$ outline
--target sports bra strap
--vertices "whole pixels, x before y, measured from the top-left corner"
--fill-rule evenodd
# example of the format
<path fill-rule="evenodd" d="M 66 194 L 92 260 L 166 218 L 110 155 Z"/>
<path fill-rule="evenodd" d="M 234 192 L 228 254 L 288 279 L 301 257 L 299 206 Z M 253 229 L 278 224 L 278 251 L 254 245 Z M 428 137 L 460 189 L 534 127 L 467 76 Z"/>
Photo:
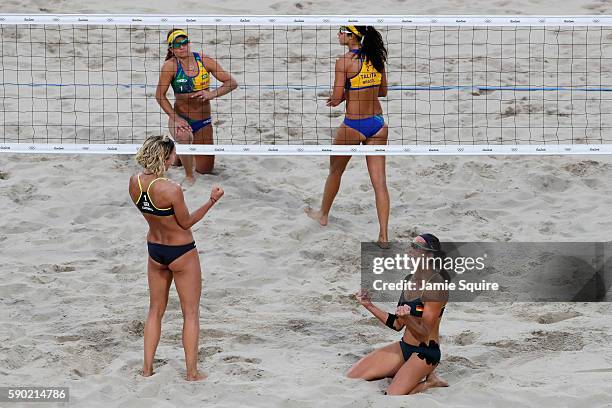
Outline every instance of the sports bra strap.
<path fill-rule="evenodd" d="M 161 179 L 162 180 L 167 180 L 167 178 L 157 177 L 159 178 L 157 178 L 150 182 L 150 183 L 147 189 L 147 194 L 148 194 L 151 187 L 154 182 L 156 182 L 156 181 Z"/>
<path fill-rule="evenodd" d="M 142 187 L 139 175 L 141 174 L 137 174 L 137 179 L 140 192 L 141 194 L 142 192 Z"/>

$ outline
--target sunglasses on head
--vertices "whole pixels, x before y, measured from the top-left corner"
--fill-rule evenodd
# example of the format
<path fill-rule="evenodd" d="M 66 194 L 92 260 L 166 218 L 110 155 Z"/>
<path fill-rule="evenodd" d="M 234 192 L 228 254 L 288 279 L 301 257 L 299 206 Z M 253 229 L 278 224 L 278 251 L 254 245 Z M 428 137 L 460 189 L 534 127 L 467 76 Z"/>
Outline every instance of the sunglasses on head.
<path fill-rule="evenodd" d="M 338 33 L 341 34 L 353 34 L 348 28 L 344 27 L 340 27 Z"/>
<path fill-rule="evenodd" d="M 184 38 L 183 40 L 173 42 L 171 45 L 171 48 L 177 49 L 182 47 L 188 45 L 190 42 L 188 38 Z"/>
<path fill-rule="evenodd" d="M 432 252 L 436 252 L 437 251 L 433 249 L 422 245 L 416 242 L 410 242 L 411 248 L 424 251 Z"/>

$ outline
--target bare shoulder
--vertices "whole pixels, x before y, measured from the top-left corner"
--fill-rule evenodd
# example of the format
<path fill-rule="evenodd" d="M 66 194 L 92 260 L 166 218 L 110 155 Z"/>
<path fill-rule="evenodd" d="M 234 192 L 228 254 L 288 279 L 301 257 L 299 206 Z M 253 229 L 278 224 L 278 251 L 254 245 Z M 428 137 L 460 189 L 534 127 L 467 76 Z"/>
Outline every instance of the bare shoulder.
<path fill-rule="evenodd" d="M 170 194 L 182 193 L 182 189 L 180 185 L 177 183 L 169 179 L 164 179 L 161 188 L 163 188 L 165 192 L 172 193 Z"/>
<path fill-rule="evenodd" d="M 135 173 L 131 175 L 129 181 L 129 186 L 131 187 L 136 184 L 137 184 L 138 173 Z"/>
<path fill-rule="evenodd" d="M 162 71 L 175 71 L 177 66 L 176 63 L 176 59 L 174 58 L 170 58 L 163 63 L 162 67 Z"/>
<path fill-rule="evenodd" d="M 128 191 L 131 197 L 132 197 L 132 201 L 136 201 L 137 197 L 140 192 L 140 190 L 138 186 L 138 174 L 131 174 L 128 187 Z"/>
<path fill-rule="evenodd" d="M 171 180 L 163 178 L 155 181 L 152 187 L 154 196 L 160 199 L 164 199 L 173 202 L 179 194 L 182 196 L 182 189 L 178 184 Z"/>
<path fill-rule="evenodd" d="M 352 58 L 351 57 L 348 52 L 345 54 L 336 59 L 336 64 L 340 64 L 343 63 L 350 62 Z"/>
<path fill-rule="evenodd" d="M 204 54 L 205 53 L 200 53 L 201 58 L 203 63 L 207 69 L 210 68 L 214 69 L 215 68 L 218 66 L 218 62 L 213 58 Z"/>
<path fill-rule="evenodd" d="M 356 62 L 354 58 L 354 54 L 350 53 L 347 53 L 340 57 L 336 60 L 336 69 L 339 69 L 343 71 L 354 71 L 356 67 Z"/>

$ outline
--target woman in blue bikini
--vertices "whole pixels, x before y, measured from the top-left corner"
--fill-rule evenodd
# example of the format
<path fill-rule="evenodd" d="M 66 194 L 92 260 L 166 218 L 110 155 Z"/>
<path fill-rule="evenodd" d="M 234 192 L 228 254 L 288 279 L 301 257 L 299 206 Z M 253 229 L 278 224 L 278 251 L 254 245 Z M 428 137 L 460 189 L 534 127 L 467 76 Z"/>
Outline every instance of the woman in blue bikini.
<path fill-rule="evenodd" d="M 175 144 L 172 138 L 165 136 L 153 136 L 146 139 L 136 156 L 137 161 L 143 168 L 143 172 L 130 176 L 129 193 L 133 202 L 143 215 L 149 226 L 147 237 L 148 251 L 148 278 L 150 297 L 149 311 L 144 330 L 144 360 L 142 376 L 151 376 L 153 372 L 153 363 L 155 352 L 161 336 L 161 323 L 168 301 L 169 289 L 173 280 L 179 295 L 183 317 L 183 344 L 187 369 L 186 374 L 187 380 L 198 381 L 206 377 L 197 370 L 198 355 L 199 321 L 199 312 L 201 289 L 201 271 L 199 257 L 191 230 L 191 226 L 199 222 L 224 193 L 220 187 L 213 187 L 209 199 L 200 207 L 190 214 L 184 200 L 182 188 L 177 184 L 163 177 L 167 170 L 176 158 Z"/>
<path fill-rule="evenodd" d="M 168 32 L 167 38 L 168 50 L 165 62 L 162 67 L 156 91 L 156 99 L 161 107 L 169 115 L 169 129 L 174 138 L 180 143 L 213 144 L 213 135 L 210 100 L 227 94 L 237 88 L 237 81 L 227 72 L 211 57 L 190 50 L 190 42 L 186 31 L 175 29 Z M 199 173 L 209 173 L 213 170 L 215 155 L 199 155 L 195 157 L 195 170 Z M 186 179 L 186 184 L 193 184 L 195 180 L 193 168 L 194 164 L 193 155 L 181 155 L 180 160 L 185 169 Z M 214 90 L 209 90 L 210 74 L 223 84 Z M 176 99 L 173 107 L 166 96 L 167 90 L 171 85 Z"/>
<path fill-rule="evenodd" d="M 335 66 L 335 79 L 332 94 L 327 102 L 327 106 L 336 106 L 346 100 L 346 117 L 336 133 L 334 144 L 341 145 L 357 145 L 362 143 L 369 145 L 386 145 L 388 133 L 382 114 L 382 108 L 378 98 L 387 96 L 387 82 L 385 66 L 387 52 L 381 35 L 373 26 L 354 26 L 350 25 L 341 27 L 338 34 L 340 44 L 348 47 L 348 52 L 337 60 Z M 390 202 L 386 183 L 385 156 L 366 156 L 367 165 L 375 195 L 379 226 L 378 242 L 386 247 L 388 240 L 388 225 Z M 352 156 L 330 156 L 330 170 L 326 181 L 320 210 L 316 210 L 309 207 L 305 209 L 306 213 L 322 225 L 327 225 L 329 212 L 340 186 L 341 178 Z"/>

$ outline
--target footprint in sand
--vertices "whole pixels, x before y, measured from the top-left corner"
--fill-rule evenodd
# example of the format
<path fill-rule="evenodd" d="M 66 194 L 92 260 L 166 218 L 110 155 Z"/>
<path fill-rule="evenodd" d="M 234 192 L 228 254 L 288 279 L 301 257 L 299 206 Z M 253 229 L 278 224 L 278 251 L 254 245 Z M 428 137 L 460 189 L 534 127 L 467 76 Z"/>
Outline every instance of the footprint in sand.
<path fill-rule="evenodd" d="M 451 377 L 449 376 L 460 377 L 469 376 L 472 370 L 481 370 L 487 365 L 476 363 L 469 359 L 461 356 L 452 355 L 448 355 L 443 358 L 440 364 L 439 369 L 439 374 L 445 377 Z"/>
<path fill-rule="evenodd" d="M 270 375 L 265 370 L 250 366 L 245 366 L 244 363 L 249 364 L 257 364 L 261 363 L 261 360 L 256 358 L 248 358 L 240 356 L 228 356 L 223 359 L 227 364 L 223 367 L 223 371 L 228 375 L 249 379 L 251 381 L 255 381 Z"/>
<path fill-rule="evenodd" d="M 235 341 L 236 341 L 241 344 L 258 344 L 265 343 L 265 339 L 255 336 L 251 334 L 245 333 L 246 334 L 242 334 L 235 336 Z"/>
<path fill-rule="evenodd" d="M 594 171 L 599 169 L 604 166 L 597 161 L 591 160 L 583 160 L 578 162 L 568 164 L 562 167 L 563 169 L 572 174 L 576 176 L 583 176 Z"/>
<path fill-rule="evenodd" d="M 451 163 L 441 163 L 433 166 L 422 169 L 416 173 L 419 176 L 435 176 L 436 180 L 434 181 L 437 183 L 448 183 L 453 175 L 455 170 L 455 165 Z"/>
<path fill-rule="evenodd" d="M 7 368 L 10 370 L 16 370 L 23 367 L 27 365 L 31 362 L 40 358 L 43 357 L 42 353 L 36 350 L 35 348 L 19 345 L 8 350 L 5 349 L 6 353 L 2 353 L 6 356 L 1 362 L 3 367 Z"/>
<path fill-rule="evenodd" d="M 549 192 L 554 193 L 563 192 L 573 185 L 572 184 L 571 180 L 564 178 L 560 178 L 553 175 L 547 174 L 542 175 L 532 175 L 527 181 L 536 191 L 541 192 Z"/>
<path fill-rule="evenodd" d="M 308 335 L 311 334 L 310 330 L 308 328 L 312 326 L 312 323 L 301 319 L 291 319 L 285 324 L 285 328 L 286 328 L 294 332 L 295 332 Z"/>
<path fill-rule="evenodd" d="M 144 331 L 144 322 L 137 320 L 132 320 L 131 322 L 127 323 L 123 326 L 123 330 L 129 334 L 135 336 L 139 337 L 143 337 Z"/>
<path fill-rule="evenodd" d="M 223 350 L 221 347 L 217 346 L 208 346 L 204 347 L 200 347 L 198 353 L 198 357 L 200 362 L 204 362 L 206 360 L 205 359 L 222 352 Z"/>
<path fill-rule="evenodd" d="M 241 356 L 231 355 L 233 356 L 227 356 L 222 359 L 225 362 L 231 363 L 242 362 L 252 364 L 257 364 L 261 363 L 261 359 L 257 358 L 249 358 Z"/>
<path fill-rule="evenodd" d="M 219 339 L 223 338 L 234 337 L 233 334 L 225 331 L 213 329 L 202 329 L 200 332 L 200 338 L 204 339 L 204 341 L 208 341 L 212 339 Z"/>
<path fill-rule="evenodd" d="M 535 351 L 581 351 L 584 347 L 584 341 L 582 335 L 578 333 L 574 333 L 559 331 L 544 331 L 538 330 L 531 332 L 531 336 L 524 339 L 514 340 L 503 339 L 497 341 L 484 343 L 485 346 L 492 346 L 498 348 L 500 352 L 503 350 L 502 357 L 512 357 L 519 353 L 531 353 Z"/>
<path fill-rule="evenodd" d="M 562 312 L 549 312 L 544 314 L 537 317 L 536 321 L 541 324 L 551 324 L 577 317 L 582 315 L 581 313 L 574 311 L 564 311 Z"/>
<path fill-rule="evenodd" d="M 473 344 L 480 334 L 467 330 L 468 331 L 464 331 L 453 338 L 452 342 L 458 345 L 463 346 L 464 346 Z"/>
<path fill-rule="evenodd" d="M 153 362 L 153 371 L 155 371 L 160 368 L 168 364 L 168 359 L 159 358 L 155 358 Z"/>
<path fill-rule="evenodd" d="M 309 251 L 304 250 L 300 251 L 300 256 L 306 259 L 314 261 L 323 261 L 327 258 L 326 257 L 325 253 L 317 251 Z"/>
<path fill-rule="evenodd" d="M 51 197 L 47 195 L 36 194 L 38 188 L 34 185 L 29 183 L 19 183 L 21 184 L 14 185 L 9 188 L 6 195 L 14 202 L 18 204 L 33 203 L 46 201 Z"/>

